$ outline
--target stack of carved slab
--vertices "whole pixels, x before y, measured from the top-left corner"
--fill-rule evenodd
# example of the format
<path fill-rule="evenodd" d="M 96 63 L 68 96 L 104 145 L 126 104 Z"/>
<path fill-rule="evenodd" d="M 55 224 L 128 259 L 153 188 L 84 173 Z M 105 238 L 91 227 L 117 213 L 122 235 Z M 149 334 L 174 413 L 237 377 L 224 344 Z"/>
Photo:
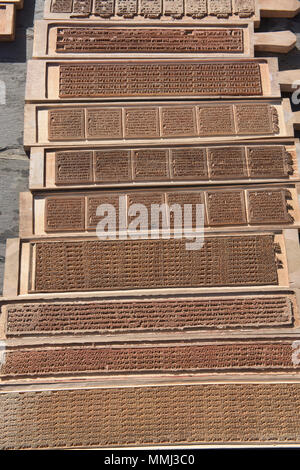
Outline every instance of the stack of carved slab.
<path fill-rule="evenodd" d="M 25 145 L 31 155 L 30 192 L 20 195 L 20 240 L 8 240 L 4 292 L 0 325 L 1 338 L 0 447 L 5 448 L 72 448 L 175 445 L 225 445 L 300 444 L 300 254 L 298 231 L 300 227 L 298 142 L 294 137 L 295 116 L 291 111 L 289 100 L 281 98 L 280 86 L 288 86 L 286 75 L 279 75 L 275 59 L 254 58 L 254 46 L 262 50 L 288 50 L 294 44 L 294 35 L 254 35 L 260 14 L 290 16 L 298 10 L 299 2 L 284 2 L 281 13 L 273 2 L 245 0 L 130 0 L 102 1 L 54 0 L 46 2 L 46 20 L 36 24 L 34 58 L 29 64 L 25 117 Z M 186 250 L 189 239 L 176 238 L 176 219 L 168 220 L 171 237 L 124 239 L 124 233 L 132 220 L 131 205 L 165 204 L 163 211 L 172 204 L 204 204 L 205 236 L 202 249 Z M 112 204 L 118 216 L 118 240 L 98 240 L 95 230 L 101 218 L 96 208 L 101 204 Z M 160 220 L 155 228 L 163 234 Z"/>
<path fill-rule="evenodd" d="M 6 0 L 0 3 L 0 41 L 14 41 L 15 37 L 16 21 L 16 9 L 23 9 L 24 0 Z"/>

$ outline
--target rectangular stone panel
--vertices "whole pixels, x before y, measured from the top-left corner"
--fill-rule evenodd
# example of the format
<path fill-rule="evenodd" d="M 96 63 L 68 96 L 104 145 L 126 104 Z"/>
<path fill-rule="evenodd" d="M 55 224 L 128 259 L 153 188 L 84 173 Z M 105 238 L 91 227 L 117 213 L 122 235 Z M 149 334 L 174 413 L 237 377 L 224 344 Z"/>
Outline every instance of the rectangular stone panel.
<path fill-rule="evenodd" d="M 240 18 L 248 18 L 252 16 L 253 12 L 255 9 L 255 0 L 237 0 L 239 1 L 235 1 L 235 13 L 237 13 L 238 14 Z"/>
<path fill-rule="evenodd" d="M 207 180 L 208 176 L 206 150 L 205 148 L 182 148 L 178 149 L 173 149 L 170 151 L 171 161 L 171 167 L 172 177 L 176 180 L 191 180 L 196 179 L 203 180 Z"/>
<path fill-rule="evenodd" d="M 138 0 L 117 0 L 116 3 L 117 7 L 116 10 L 116 14 L 121 17 L 128 18 L 132 18 L 137 15 L 138 11 Z"/>
<path fill-rule="evenodd" d="M 184 13 L 184 0 L 164 0 L 164 14 L 173 18 L 179 19 L 183 17 Z"/>
<path fill-rule="evenodd" d="M 70 13 L 72 12 L 73 0 L 52 0 L 52 4 L 51 11 L 54 13 Z"/>
<path fill-rule="evenodd" d="M 197 134 L 197 122 L 196 113 L 195 107 L 187 106 L 183 106 L 179 107 L 162 107 L 162 136 L 167 137 L 177 136 L 184 137 L 193 136 Z"/>
<path fill-rule="evenodd" d="M 57 302 L 43 303 L 10 304 L 6 306 L 7 315 L 6 332 L 8 337 L 23 335 L 42 335 L 84 333 L 120 333 L 150 331 L 178 331 L 194 329 L 230 329 L 255 327 L 260 328 L 270 327 L 291 326 L 294 319 L 293 306 L 290 297 L 275 294 L 271 296 L 246 296 L 205 298 L 197 297 L 171 298 L 159 299 L 155 298 L 143 300 L 135 299 L 131 301 L 122 300 L 112 301 Z"/>
<path fill-rule="evenodd" d="M 100 195 L 96 196 L 91 196 L 87 198 L 87 229 L 96 229 L 98 223 L 105 217 L 110 217 L 109 213 L 103 210 L 101 211 L 102 215 L 100 216 L 97 215 L 97 208 L 101 205 L 109 205 L 113 206 L 115 210 L 115 214 L 116 218 L 108 221 L 109 224 L 114 224 L 113 230 L 119 230 L 119 194 L 106 194 Z M 109 231 L 110 226 L 105 227 L 105 231 Z"/>
<path fill-rule="evenodd" d="M 133 151 L 133 179 L 136 181 L 153 181 L 168 180 L 170 177 L 169 161 L 167 149 L 141 149 Z"/>
<path fill-rule="evenodd" d="M 119 108 L 105 108 L 107 109 L 87 108 L 87 138 L 90 139 L 109 139 L 107 138 L 116 139 L 122 137 L 122 110 Z"/>
<path fill-rule="evenodd" d="M 109 388 L 88 388 L 68 390 L 6 391 L 0 394 L 0 404 L 2 411 L 0 418 L 0 448 L 5 449 L 76 448 L 134 446 L 188 444 L 294 444 L 300 442 L 300 423 L 298 410 L 300 409 L 300 384 L 291 382 L 283 383 L 221 383 L 148 386 L 132 386 Z M 50 416 L 52 425 L 48 426 Z"/>
<path fill-rule="evenodd" d="M 232 0 L 208 0 L 208 6 L 210 14 L 213 15 L 217 16 L 219 18 L 227 18 L 231 15 L 232 11 Z"/>
<path fill-rule="evenodd" d="M 240 179 L 248 176 L 246 157 L 245 148 L 241 147 L 210 147 L 207 152 L 208 158 L 208 162 L 210 174 L 211 179 L 215 180 L 236 179 Z"/>
<path fill-rule="evenodd" d="M 245 371 L 249 372 L 300 371 L 300 360 L 296 361 L 293 345 L 293 341 L 265 341 L 253 340 L 255 341 L 209 342 L 192 345 L 151 346 L 125 347 L 96 347 L 92 345 L 77 346 L 53 347 L 45 349 L 34 347 L 23 349 L 7 349 L 5 356 L 5 362 L 0 365 L 0 376 L 9 379 L 24 377 L 38 377 L 55 376 L 63 374 L 69 375 L 94 374 L 115 374 L 134 373 L 139 374 L 157 372 L 164 372 L 209 371 L 220 372 Z"/>
<path fill-rule="evenodd" d="M 239 54 L 244 52 L 244 31 L 240 28 L 199 28 L 195 29 L 181 28 L 131 28 L 119 28 L 113 27 L 107 28 L 83 25 L 84 27 L 73 26 L 73 27 L 62 26 L 57 28 L 56 35 L 56 52 L 60 54 L 77 53 L 84 53 L 88 54 L 95 53 L 201 53 Z M 123 5 L 129 6 L 131 4 L 126 1 Z"/>
<path fill-rule="evenodd" d="M 134 193 L 128 193 L 128 224 L 132 224 L 138 215 L 139 217 L 140 224 L 139 226 L 141 231 L 144 228 L 148 228 L 153 230 L 157 230 L 163 227 L 163 217 L 164 215 L 164 223 L 166 223 L 166 217 L 164 208 L 162 209 L 163 215 L 160 214 L 156 222 L 152 216 L 152 205 L 158 205 L 160 206 L 165 203 L 165 198 L 163 192 L 152 192 L 154 193 L 146 192 L 138 192 Z M 143 205 L 147 210 L 147 214 L 144 215 L 136 205 Z M 135 208 L 139 212 L 135 213 Z"/>
<path fill-rule="evenodd" d="M 82 16 L 89 16 L 90 13 L 92 8 L 92 0 L 73 0 L 73 12 L 75 15 Z"/>
<path fill-rule="evenodd" d="M 45 203 L 45 232 L 82 231 L 85 229 L 85 197 L 66 197 L 47 197 Z"/>
<path fill-rule="evenodd" d="M 293 207 L 286 201 L 293 199 L 291 193 L 286 189 L 279 189 L 275 190 L 270 188 L 269 190 L 263 191 L 256 190 L 248 191 L 249 219 L 251 223 L 263 224 L 272 223 L 277 223 L 274 221 L 279 221 L 284 224 L 291 224 L 294 220 L 291 214 L 287 211 Z"/>
<path fill-rule="evenodd" d="M 58 185 L 79 184 L 92 183 L 94 178 L 93 177 L 93 151 L 58 151 L 55 155 L 55 183 Z"/>
<path fill-rule="evenodd" d="M 185 0 L 186 15 L 195 19 L 200 19 L 205 17 L 208 13 L 207 6 L 207 1 L 209 0 Z"/>
<path fill-rule="evenodd" d="M 140 0 L 140 15 L 146 18 L 157 19 L 155 18 L 159 19 L 163 12 L 162 10 L 163 0 Z"/>
<path fill-rule="evenodd" d="M 102 18 L 106 18 L 108 19 L 114 16 L 115 10 L 115 0 L 94 0 L 94 9 L 93 11 L 96 16 L 100 16 Z"/>
<path fill-rule="evenodd" d="M 75 63 L 59 64 L 59 98 L 97 98 L 152 97 L 159 96 L 163 97 L 176 96 L 256 96 L 263 95 L 260 66 L 259 62 L 223 62 L 205 63 L 198 62 L 140 63 L 90 63 Z"/>
<path fill-rule="evenodd" d="M 241 190 L 225 190 L 223 191 L 208 191 L 206 194 L 206 204 L 208 216 L 208 224 L 211 226 L 242 225 L 247 224 L 247 217 L 246 213 L 244 192 Z"/>
<path fill-rule="evenodd" d="M 125 138 L 140 138 L 144 137 L 151 138 L 159 137 L 160 133 L 159 122 L 159 109 L 154 107 L 153 108 L 145 107 L 137 107 L 135 108 L 125 108 L 125 128 L 124 130 Z"/>
<path fill-rule="evenodd" d="M 236 113 L 236 117 L 237 133 L 241 135 L 244 134 L 261 134 L 259 133 L 268 134 L 272 134 L 278 130 L 278 116 L 274 107 L 263 104 L 254 105 L 248 104 L 240 104 L 235 106 Z"/>
<path fill-rule="evenodd" d="M 119 150 L 98 150 L 94 152 L 95 180 L 95 182 L 99 183 L 112 182 L 110 183 L 119 182 L 132 182 L 131 169 L 131 160 L 129 151 Z"/>
<path fill-rule="evenodd" d="M 291 175 L 293 172 L 291 155 L 286 151 L 285 146 L 278 146 L 269 146 L 249 147 L 248 150 L 247 155 L 249 171 L 249 176 L 255 178 L 279 177 Z"/>
<path fill-rule="evenodd" d="M 184 227 L 184 229 L 189 228 L 196 228 L 199 230 L 203 227 L 204 223 L 205 211 L 205 206 L 204 191 L 185 192 L 181 191 L 179 192 L 167 192 L 167 203 L 170 209 L 175 205 L 174 210 L 170 214 L 170 225 L 172 229 L 176 229 Z M 181 215 L 180 220 L 176 219 L 176 206 L 179 206 Z M 201 213 L 197 214 L 197 205 L 202 206 L 203 212 L 203 217 L 200 217 Z"/>
<path fill-rule="evenodd" d="M 31 245 L 35 249 L 34 276 L 34 292 L 63 292 L 97 290 L 115 290 L 184 287 L 202 287 L 268 285 L 278 285 L 277 261 L 273 235 L 252 235 L 252 236 L 206 237 L 203 247 L 199 250 L 187 250 L 185 239 L 112 241 L 81 240 L 37 242 Z"/>
<path fill-rule="evenodd" d="M 225 105 L 221 105 L 205 107 L 199 106 L 198 110 L 199 122 L 199 134 L 203 136 L 224 135 L 231 135 L 235 134 L 235 130 L 234 109 L 232 105 Z"/>
<path fill-rule="evenodd" d="M 69 139 L 74 140 L 81 140 L 85 138 L 85 110 L 81 108 L 75 108 L 71 109 L 70 108 L 66 109 L 57 109 L 49 110 L 48 137 L 50 141 L 61 141 Z"/>

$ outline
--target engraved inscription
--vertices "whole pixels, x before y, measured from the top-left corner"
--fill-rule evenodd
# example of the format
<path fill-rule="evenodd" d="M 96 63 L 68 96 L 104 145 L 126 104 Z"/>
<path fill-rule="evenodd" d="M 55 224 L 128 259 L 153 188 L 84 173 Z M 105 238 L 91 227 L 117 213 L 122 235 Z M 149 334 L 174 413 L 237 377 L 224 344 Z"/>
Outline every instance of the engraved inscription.
<path fill-rule="evenodd" d="M 60 151 L 55 153 L 55 183 L 58 185 L 73 184 L 77 184 L 92 183 L 93 179 L 93 155 L 91 151 Z"/>
<path fill-rule="evenodd" d="M 143 17 L 148 18 L 159 18 L 162 14 L 162 0 L 140 0 L 140 13 Z"/>
<path fill-rule="evenodd" d="M 287 190 L 269 190 L 259 191 L 248 191 L 249 216 L 249 220 L 252 224 L 257 223 L 255 224 L 276 223 L 274 224 L 282 223 L 289 224 L 293 223 L 294 219 L 287 210 L 292 208 L 287 202 L 288 199 L 292 199 L 291 193 Z"/>
<path fill-rule="evenodd" d="M 216 16 L 219 18 L 228 18 L 232 13 L 232 0 L 208 0 L 209 9 L 209 13 L 212 15 Z"/>
<path fill-rule="evenodd" d="M 173 192 L 167 193 L 167 203 L 171 209 L 174 204 L 180 206 L 181 209 L 182 219 L 178 225 L 176 225 L 176 220 L 174 217 L 174 210 L 170 214 L 170 224 L 171 228 L 182 228 L 182 224 L 184 221 L 184 228 L 197 228 L 196 209 L 196 205 L 204 204 L 204 195 L 202 191 L 198 191 L 196 192 Z M 189 218 L 183 221 L 183 214 L 187 215 Z"/>
<path fill-rule="evenodd" d="M 244 192 L 240 190 L 236 191 L 208 191 L 206 195 L 208 219 L 208 224 L 211 226 L 242 225 L 247 224 L 246 210 L 245 207 Z"/>
<path fill-rule="evenodd" d="M 295 410 L 300 410 L 300 384 L 290 381 L 283 382 L 251 383 L 241 382 L 239 383 L 205 383 L 177 385 L 143 386 L 116 385 L 115 387 L 88 387 L 81 384 L 82 389 L 38 390 L 4 390 L 0 396 L 0 405 L 2 412 L 0 418 L 0 445 L 2 449 L 87 448 L 150 446 L 194 444 L 205 443 L 220 445 L 250 444 L 256 445 L 269 443 L 293 445 L 300 442 L 300 424 L 299 415 Z M 273 352 L 266 354 L 266 360 L 273 357 Z"/>
<path fill-rule="evenodd" d="M 100 150 L 95 152 L 95 181 L 100 183 L 111 182 L 130 182 L 132 179 L 131 175 L 130 160 L 130 152 L 122 150 Z"/>
<path fill-rule="evenodd" d="M 106 64 L 61 64 L 59 68 L 60 72 L 59 79 L 59 98 L 96 97 L 108 97 L 173 96 L 181 95 L 186 96 L 253 96 L 262 94 L 262 90 L 259 64 L 251 62 L 233 63 L 185 63 L 181 62 L 171 63 L 166 64 L 152 63 Z"/>
<path fill-rule="evenodd" d="M 118 108 L 87 108 L 87 138 L 92 139 L 118 138 L 122 138 L 122 109 Z"/>
<path fill-rule="evenodd" d="M 128 53 L 133 52 L 140 53 L 144 52 L 153 53 L 159 53 L 163 52 L 174 53 L 190 53 L 194 52 L 213 53 L 240 53 L 244 50 L 242 29 L 225 28 L 221 29 L 204 28 L 202 29 L 180 29 L 162 28 L 150 29 L 136 28 L 132 29 L 89 27 L 57 27 L 56 52 L 61 53 Z"/>
<path fill-rule="evenodd" d="M 72 8 L 73 0 L 52 0 L 51 11 L 54 13 L 70 13 L 72 12 Z"/>
<path fill-rule="evenodd" d="M 237 133 L 240 135 L 247 134 L 274 134 L 279 133 L 278 120 L 278 114 L 276 108 L 267 104 L 257 104 L 253 105 L 249 104 L 240 104 L 235 106 L 236 112 Z"/>
<path fill-rule="evenodd" d="M 195 107 L 182 106 L 180 107 L 162 107 L 162 136 L 167 137 L 177 136 L 178 137 L 182 136 L 183 137 L 193 136 L 197 135 L 197 127 L 196 122 Z"/>
<path fill-rule="evenodd" d="M 251 17 L 255 10 L 255 0 L 236 0 L 235 3 L 235 13 L 239 15 L 240 18 L 247 18 Z"/>
<path fill-rule="evenodd" d="M 140 108 L 125 108 L 125 138 L 136 138 L 143 137 L 154 138 L 160 136 L 159 123 L 159 111 L 158 107 L 152 108 L 147 107 L 143 108 L 139 107 Z"/>
<path fill-rule="evenodd" d="M 300 364 L 294 365 L 292 360 L 293 354 L 292 341 L 279 342 L 275 341 L 262 342 L 258 340 L 229 343 L 211 342 L 204 344 L 176 346 L 110 347 L 95 347 L 88 345 L 79 347 L 68 345 L 64 347 L 52 347 L 45 350 L 40 348 L 16 349 L 11 349 L 6 352 L 5 364 L 0 365 L 0 376 L 10 378 L 24 376 L 45 376 L 61 374 L 81 374 L 85 372 L 93 372 L 99 374 L 121 373 L 135 372 L 139 374 L 155 371 L 181 372 L 186 371 L 203 371 L 228 372 L 233 370 L 240 371 L 246 370 L 260 372 L 264 371 L 299 370 Z"/>
<path fill-rule="evenodd" d="M 184 12 L 184 0 L 164 0 L 164 13 L 166 16 L 170 16 L 174 18 L 179 19 L 183 16 Z"/>
<path fill-rule="evenodd" d="M 89 16 L 90 12 L 91 12 L 92 0 L 73 0 L 73 11 L 74 15 L 87 16 Z"/>
<path fill-rule="evenodd" d="M 123 16 L 125 18 L 133 18 L 137 15 L 138 9 L 138 4 L 137 0 L 116 0 L 117 2 L 116 14 L 119 16 Z"/>
<path fill-rule="evenodd" d="M 274 237 L 270 235 L 248 235 L 250 236 L 207 237 L 201 250 L 186 250 L 185 239 L 152 240 L 100 241 L 89 240 L 85 241 L 51 241 L 34 243 L 36 254 L 34 269 L 34 292 L 62 292 L 98 290 L 140 289 L 182 287 L 200 287 L 268 285 L 278 285 L 277 260 L 275 252 Z"/>
<path fill-rule="evenodd" d="M 241 147 L 214 147 L 216 148 L 210 147 L 212 148 L 208 148 L 208 162 L 211 179 L 216 180 L 234 179 L 238 179 L 247 178 L 247 165 L 246 161 L 245 148 Z"/>
<path fill-rule="evenodd" d="M 266 178 L 287 177 L 293 173 L 293 160 L 291 155 L 286 151 L 284 146 L 269 146 L 249 147 L 248 152 L 248 164 L 250 177 L 261 178 Z"/>
<path fill-rule="evenodd" d="M 235 135 L 235 130 L 233 108 L 231 105 L 219 105 L 217 106 L 211 106 L 203 107 L 199 106 L 198 110 L 199 120 L 199 132 L 200 136 L 227 135 Z"/>
<path fill-rule="evenodd" d="M 206 299 L 194 297 L 176 299 L 168 298 L 160 300 L 156 298 L 144 301 L 135 299 L 131 302 L 122 301 L 112 302 L 57 303 L 11 304 L 7 306 L 8 315 L 7 324 L 7 336 L 14 336 L 28 334 L 39 334 L 81 332 L 119 332 L 157 330 L 203 328 L 216 328 L 220 327 L 224 329 L 250 327 L 258 327 L 292 325 L 293 315 L 292 303 L 287 297 L 274 295 L 270 297 L 243 297 L 227 298 L 221 297 Z"/>
<path fill-rule="evenodd" d="M 223 21 L 231 16 L 232 19 L 247 18 L 251 18 L 255 12 L 255 0 L 52 0 L 51 5 L 51 13 L 69 13 L 70 17 L 87 17 L 95 15 L 107 20 L 111 19 L 116 20 L 141 20 L 162 19 L 166 20 L 171 19 L 179 22 L 182 18 L 198 20 L 208 16 L 212 23 L 217 19 Z"/>
<path fill-rule="evenodd" d="M 243 147 L 239 146 L 215 147 L 196 147 L 190 148 L 186 147 L 167 149 L 132 149 L 133 175 L 133 181 L 131 174 L 131 164 L 130 151 L 124 150 L 101 150 L 95 151 L 95 180 L 93 176 L 93 151 L 64 151 L 56 152 L 55 167 L 55 183 L 65 185 L 97 182 L 101 183 L 110 182 L 114 183 L 136 181 L 167 181 L 176 180 L 180 181 L 187 180 L 193 181 L 246 179 L 253 178 L 273 179 L 278 178 L 288 178 L 293 172 L 293 162 L 291 156 L 282 145 L 267 146 Z"/>
<path fill-rule="evenodd" d="M 185 0 L 185 9 L 186 15 L 196 19 L 200 19 L 208 15 L 207 8 L 207 0 Z"/>
<path fill-rule="evenodd" d="M 78 140 L 83 140 L 85 137 L 85 109 L 69 109 L 52 109 L 48 111 L 48 135 L 49 141 Z"/>
<path fill-rule="evenodd" d="M 115 0 L 95 0 L 94 7 L 94 11 L 95 15 L 99 15 L 102 18 L 109 18 L 113 16 L 114 16 L 115 6 Z"/>
<path fill-rule="evenodd" d="M 178 149 L 172 149 L 170 153 L 171 157 L 171 165 L 172 177 L 176 180 L 207 180 L 208 178 L 206 155 L 206 150 L 201 148 L 182 148 Z"/>
<path fill-rule="evenodd" d="M 105 227 L 105 231 L 108 231 L 109 227 L 113 226 L 113 230 L 119 230 L 119 225 L 115 227 L 113 225 L 115 220 L 118 224 L 119 217 L 119 197 L 121 194 L 116 195 L 110 194 L 103 194 L 105 195 L 94 196 L 88 197 L 87 207 L 88 209 L 87 217 L 88 225 L 88 229 L 95 229 L 100 221 L 105 217 L 109 224 Z M 101 216 L 96 215 L 97 207 L 103 204 L 109 204 L 115 207 L 115 214 L 116 218 L 110 218 L 112 212 L 106 212 Z"/>
<path fill-rule="evenodd" d="M 47 197 L 45 203 L 45 231 L 48 232 L 73 231 L 83 231 L 85 228 L 85 201 L 84 197 Z"/>
<path fill-rule="evenodd" d="M 160 205 L 165 202 L 164 195 L 163 193 L 142 193 L 140 192 L 136 193 L 130 193 L 128 196 L 128 210 L 133 212 L 133 204 L 141 204 L 147 208 L 148 213 L 144 215 L 142 211 L 141 214 L 138 208 L 137 212 L 130 215 L 130 211 L 128 218 L 128 225 L 139 215 L 140 224 L 136 229 L 140 231 L 148 228 L 153 230 L 157 230 L 163 227 L 162 224 L 162 214 L 160 214 L 159 221 L 155 221 L 152 217 L 150 219 L 151 211 L 151 207 L 153 204 Z"/>
<path fill-rule="evenodd" d="M 140 149 L 133 152 L 133 171 L 135 181 L 145 181 L 168 180 L 170 177 L 169 171 L 168 152 L 167 150 L 144 149 Z"/>

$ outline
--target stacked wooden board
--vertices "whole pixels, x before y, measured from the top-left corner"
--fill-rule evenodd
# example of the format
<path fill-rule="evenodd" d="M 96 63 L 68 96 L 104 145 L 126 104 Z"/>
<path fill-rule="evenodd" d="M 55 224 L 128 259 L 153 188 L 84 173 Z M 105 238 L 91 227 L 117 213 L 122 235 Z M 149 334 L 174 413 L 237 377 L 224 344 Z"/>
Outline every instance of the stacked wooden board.
<path fill-rule="evenodd" d="M 292 113 L 289 100 L 281 98 L 281 90 L 290 80 L 279 73 L 276 59 L 254 58 L 254 50 L 289 50 L 295 42 L 293 35 L 260 36 L 254 32 L 261 14 L 273 16 L 279 8 L 273 2 L 248 0 L 116 1 L 53 0 L 46 2 L 45 20 L 36 24 L 33 60 L 28 63 L 24 146 L 30 153 L 30 192 L 20 194 L 20 238 L 7 241 L 6 271 L 0 321 L 0 447 L 6 449 L 136 447 L 159 446 L 300 445 L 300 253 L 298 231 L 300 227 L 298 143 L 293 134 L 298 117 Z M 155 204 L 161 208 L 157 223 L 141 218 L 139 238 L 133 239 L 126 235 L 134 220 L 137 203 L 150 211 Z M 118 220 L 106 240 L 98 238 L 96 230 L 105 215 L 97 209 L 110 206 Z M 179 237 L 178 219 L 167 211 L 175 205 L 191 207 L 188 231 Z M 298 12 L 299 2 L 284 2 L 283 17 Z M 203 208 L 204 237 L 197 224 L 196 204 Z"/>

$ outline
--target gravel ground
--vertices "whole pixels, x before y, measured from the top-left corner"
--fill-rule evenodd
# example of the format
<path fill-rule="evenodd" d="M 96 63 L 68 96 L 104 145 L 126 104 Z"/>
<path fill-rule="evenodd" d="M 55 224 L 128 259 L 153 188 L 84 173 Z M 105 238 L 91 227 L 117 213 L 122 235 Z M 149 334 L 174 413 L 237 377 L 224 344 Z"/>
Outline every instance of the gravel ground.
<path fill-rule="evenodd" d="M 12 43 L 0 43 L 0 85 L 4 82 L 6 90 L 6 104 L 0 104 L 0 120 L 1 124 L 0 143 L 0 186 L 1 190 L 0 207 L 0 295 L 2 291 L 3 275 L 5 259 L 5 243 L 7 238 L 18 237 L 18 229 L 19 217 L 18 206 L 19 192 L 28 190 L 28 172 L 29 168 L 28 159 L 23 149 L 24 98 L 26 77 L 26 61 L 31 58 L 32 50 L 34 19 L 43 19 L 44 0 L 26 0 L 23 10 L 17 12 L 17 23 L 16 40 Z M 300 68 L 300 14 L 292 20 L 282 19 L 278 20 L 268 19 L 262 20 L 260 31 L 271 31 L 290 30 L 297 34 L 297 47 L 288 54 L 279 55 L 279 66 L 281 70 Z"/>

